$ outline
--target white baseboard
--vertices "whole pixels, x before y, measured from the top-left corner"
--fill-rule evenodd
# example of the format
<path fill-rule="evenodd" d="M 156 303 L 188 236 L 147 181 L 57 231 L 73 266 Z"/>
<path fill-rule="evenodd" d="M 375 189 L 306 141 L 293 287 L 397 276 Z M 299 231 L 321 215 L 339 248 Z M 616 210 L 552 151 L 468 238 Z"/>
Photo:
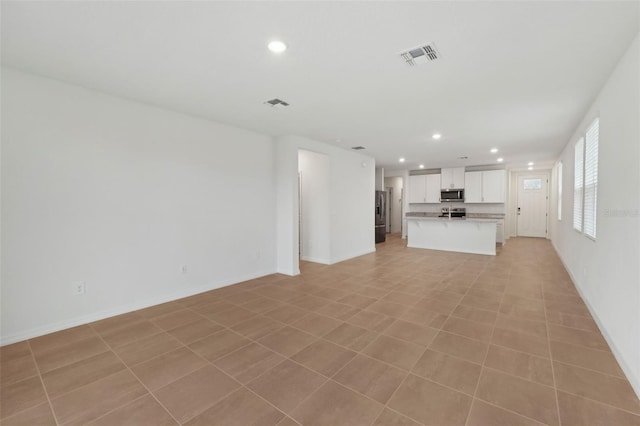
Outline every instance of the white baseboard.
<path fill-rule="evenodd" d="M 277 273 L 289 276 L 295 276 L 300 275 L 300 273 L 299 266 L 296 270 L 292 269 L 279 269 L 275 272 Z"/>
<path fill-rule="evenodd" d="M 37 327 L 0 337 L 0 346 L 11 344 L 47 334 L 82 325 L 118 315 L 127 313 L 159 304 L 168 302 L 230 285 L 276 273 L 275 270 L 249 274 L 231 279 L 223 280 L 156 297 L 106 310 Z"/>
<path fill-rule="evenodd" d="M 304 261 L 307 261 L 316 263 L 327 264 L 327 265 L 330 264 L 330 260 L 329 259 L 321 258 L 310 256 L 301 256 L 300 259 Z"/>
<path fill-rule="evenodd" d="M 337 263 L 357 257 L 372 253 L 375 253 L 376 250 L 374 245 L 373 249 L 366 250 L 359 252 L 355 252 L 345 256 L 342 256 L 338 258 L 332 258 L 329 264 L 333 264 Z"/>
<path fill-rule="evenodd" d="M 593 307 L 578 284 L 576 279 L 563 258 L 554 241 L 551 239 L 552 246 L 556 252 L 569 276 L 578 292 L 588 309 L 595 322 L 610 348 L 613 354 L 637 396 L 640 400 L 640 379 L 634 375 L 634 370 L 628 365 L 601 321 Z"/>

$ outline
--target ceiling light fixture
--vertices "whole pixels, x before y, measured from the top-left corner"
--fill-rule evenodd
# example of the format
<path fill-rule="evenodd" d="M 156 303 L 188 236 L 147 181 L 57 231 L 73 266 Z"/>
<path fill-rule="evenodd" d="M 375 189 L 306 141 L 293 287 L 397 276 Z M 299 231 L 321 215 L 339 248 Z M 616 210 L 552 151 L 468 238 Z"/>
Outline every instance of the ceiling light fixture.
<path fill-rule="evenodd" d="M 493 154 L 494 154 L 498 152 L 498 148 L 493 148 L 489 151 Z"/>
<path fill-rule="evenodd" d="M 432 135 L 432 137 L 434 140 L 438 140 L 441 139 L 442 135 L 438 133 L 436 133 Z"/>
<path fill-rule="evenodd" d="M 401 163 L 405 162 L 405 158 L 399 158 L 399 162 Z"/>
<path fill-rule="evenodd" d="M 529 171 L 533 170 L 533 167 L 528 167 L 528 170 L 531 170 Z"/>
<path fill-rule="evenodd" d="M 424 169 L 425 166 L 422 164 L 420 164 L 419 167 L 420 169 Z"/>
<path fill-rule="evenodd" d="M 534 162 L 528 162 L 527 166 L 528 165 L 529 166 L 533 166 L 534 164 Z"/>
<path fill-rule="evenodd" d="M 502 162 L 505 160 L 501 157 L 497 159 L 497 162 Z"/>
<path fill-rule="evenodd" d="M 274 40 L 269 43 L 267 47 L 270 51 L 274 53 L 278 53 L 278 54 L 283 52 L 287 49 L 287 45 L 283 42 L 278 40 Z"/>

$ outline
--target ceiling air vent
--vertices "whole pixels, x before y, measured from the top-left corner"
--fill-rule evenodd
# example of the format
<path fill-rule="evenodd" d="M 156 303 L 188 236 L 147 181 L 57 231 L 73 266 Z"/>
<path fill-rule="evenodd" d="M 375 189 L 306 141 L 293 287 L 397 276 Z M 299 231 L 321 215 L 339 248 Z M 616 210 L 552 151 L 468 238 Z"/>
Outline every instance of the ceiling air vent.
<path fill-rule="evenodd" d="M 405 62 L 411 66 L 419 65 L 420 64 L 434 61 L 440 59 L 440 54 L 436 48 L 434 43 L 431 42 L 422 46 L 401 53 L 400 55 L 405 61 Z"/>
<path fill-rule="evenodd" d="M 362 150 L 366 148 L 362 146 L 354 146 L 356 147 L 352 147 L 351 149 L 356 150 Z"/>
<path fill-rule="evenodd" d="M 265 105 L 272 107 L 278 108 L 285 107 L 289 106 L 289 103 L 277 98 L 274 98 L 274 99 L 264 102 Z"/>

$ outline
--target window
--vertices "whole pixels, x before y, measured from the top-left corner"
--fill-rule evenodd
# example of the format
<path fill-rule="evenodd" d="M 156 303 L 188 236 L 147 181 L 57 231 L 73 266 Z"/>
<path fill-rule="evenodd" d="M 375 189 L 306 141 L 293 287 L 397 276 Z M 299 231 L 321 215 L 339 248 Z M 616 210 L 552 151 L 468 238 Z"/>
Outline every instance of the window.
<path fill-rule="evenodd" d="M 557 218 L 560 222 L 562 218 L 562 191 L 563 169 L 563 165 L 562 161 L 559 161 L 557 169 L 557 195 L 558 199 L 557 212 Z"/>
<path fill-rule="evenodd" d="M 596 238 L 597 196 L 598 170 L 599 118 L 596 118 L 588 128 L 586 134 L 586 138 L 581 138 L 574 147 L 575 163 L 574 188 L 574 206 L 573 227 L 592 239 Z"/>
<path fill-rule="evenodd" d="M 598 167 L 598 153 L 599 131 L 599 119 L 595 119 L 586 132 L 586 139 L 584 169 L 584 199 L 583 230 L 586 236 L 596 239 L 596 223 L 597 201 Z"/>
<path fill-rule="evenodd" d="M 542 179 L 524 179 L 523 182 L 523 188 L 526 192 L 526 190 L 535 189 L 542 189 Z"/>
<path fill-rule="evenodd" d="M 578 231 L 582 232 L 583 206 L 583 192 L 584 188 L 583 186 L 584 164 L 584 139 L 582 138 L 574 145 L 574 194 L 573 217 L 573 228 Z"/>
<path fill-rule="evenodd" d="M 523 189 L 526 190 L 540 190 L 542 187 L 542 179 L 524 179 L 523 182 Z"/>

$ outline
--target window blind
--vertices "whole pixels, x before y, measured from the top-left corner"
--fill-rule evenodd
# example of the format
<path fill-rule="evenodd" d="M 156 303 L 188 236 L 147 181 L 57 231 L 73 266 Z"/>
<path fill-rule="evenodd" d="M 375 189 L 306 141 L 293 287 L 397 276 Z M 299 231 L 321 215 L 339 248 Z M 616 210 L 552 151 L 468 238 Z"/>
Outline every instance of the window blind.
<path fill-rule="evenodd" d="M 579 231 L 582 231 L 583 207 L 583 193 L 584 185 L 583 187 L 584 165 L 584 138 L 582 138 L 574 145 L 574 194 L 573 217 L 573 228 Z"/>
<path fill-rule="evenodd" d="M 598 178 L 598 153 L 599 131 L 599 119 L 596 119 L 590 126 L 586 133 L 584 173 L 584 200 L 583 227 L 585 235 L 595 239 L 596 235 L 597 190 Z"/>
<path fill-rule="evenodd" d="M 562 161 L 559 161 L 557 169 L 557 180 L 558 184 L 557 191 L 558 200 L 557 211 L 557 218 L 559 222 L 562 218 L 562 190 L 563 182 L 562 184 L 563 178 L 563 165 Z"/>

